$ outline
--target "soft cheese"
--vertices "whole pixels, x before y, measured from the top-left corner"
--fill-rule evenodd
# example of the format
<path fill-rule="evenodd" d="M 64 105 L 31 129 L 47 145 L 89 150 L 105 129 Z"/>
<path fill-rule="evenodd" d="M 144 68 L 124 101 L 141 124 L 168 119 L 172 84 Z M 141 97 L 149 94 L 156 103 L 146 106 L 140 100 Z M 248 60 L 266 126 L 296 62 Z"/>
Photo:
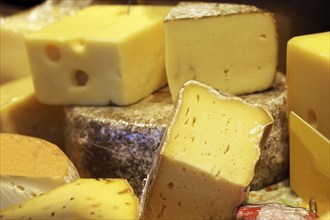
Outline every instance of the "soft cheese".
<path fill-rule="evenodd" d="M 56 146 L 44 140 L 40 139 L 16 134 L 0 133 L 1 145 L 0 143 L 1 155 L 0 165 L 1 182 L 0 186 L 1 190 L 1 209 L 33 197 L 59 186 L 79 178 L 79 174 L 74 166 L 64 153 Z"/>
<path fill-rule="evenodd" d="M 42 103 L 57 104 L 74 104 L 105 105 L 112 103 L 119 105 L 126 105 L 131 104 L 149 95 L 154 91 L 166 84 L 164 53 L 164 40 L 163 19 L 171 7 L 163 6 L 130 6 L 129 11 L 126 5 L 118 5 L 104 6 L 90 6 L 80 11 L 76 16 L 67 18 L 27 36 L 26 44 L 31 66 L 37 97 Z"/>
<path fill-rule="evenodd" d="M 194 81 L 188 81 L 181 89 L 172 120 L 164 136 L 159 156 L 152 171 L 149 175 L 142 200 L 143 207 L 141 219 L 234 219 L 236 209 L 244 200 L 244 191 L 253 179 L 255 167 L 260 155 L 260 147 L 266 139 L 273 120 L 269 112 L 260 106 L 250 104 L 238 98 L 224 95 L 204 84 Z"/>
<path fill-rule="evenodd" d="M 264 90 L 270 87 L 275 78 L 277 65 L 277 53 L 278 47 L 275 21 L 271 13 L 266 12 L 253 6 L 232 4 L 210 3 L 181 3 L 170 11 L 165 20 L 166 63 L 167 77 L 173 100 L 177 97 L 179 91 L 184 82 L 188 80 L 197 80 L 208 84 L 221 91 L 238 95 Z"/>

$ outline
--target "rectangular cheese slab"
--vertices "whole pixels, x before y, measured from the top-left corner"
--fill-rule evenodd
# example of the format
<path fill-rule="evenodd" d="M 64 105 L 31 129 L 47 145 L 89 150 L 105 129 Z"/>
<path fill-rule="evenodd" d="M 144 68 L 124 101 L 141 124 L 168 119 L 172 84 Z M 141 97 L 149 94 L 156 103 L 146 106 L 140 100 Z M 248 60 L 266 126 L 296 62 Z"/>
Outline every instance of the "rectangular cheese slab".
<path fill-rule="evenodd" d="M 100 6 L 91 6 L 82 10 L 75 16 L 64 19 L 37 32 L 27 35 L 26 44 L 31 66 L 37 97 L 41 102 L 51 104 L 68 104 L 105 105 L 112 103 L 119 105 L 129 105 L 149 95 L 154 91 L 166 84 L 164 52 L 164 40 L 163 19 L 171 7 L 163 6 L 130 6 L 129 14 L 127 5 L 104 5 Z"/>
<path fill-rule="evenodd" d="M 320 33 L 294 37 L 288 42 L 287 53 L 287 73 L 288 95 L 288 106 L 289 110 L 294 112 L 305 121 L 316 129 L 327 138 L 330 139 L 330 66 L 330 32 L 323 32 L 325 33 Z"/>
<path fill-rule="evenodd" d="M 292 189 L 307 202 L 312 198 L 314 198 L 317 204 L 318 211 L 320 215 L 324 215 L 329 214 L 330 178 L 330 141 L 323 135 L 305 121 L 294 112 L 290 112 L 290 184 Z"/>

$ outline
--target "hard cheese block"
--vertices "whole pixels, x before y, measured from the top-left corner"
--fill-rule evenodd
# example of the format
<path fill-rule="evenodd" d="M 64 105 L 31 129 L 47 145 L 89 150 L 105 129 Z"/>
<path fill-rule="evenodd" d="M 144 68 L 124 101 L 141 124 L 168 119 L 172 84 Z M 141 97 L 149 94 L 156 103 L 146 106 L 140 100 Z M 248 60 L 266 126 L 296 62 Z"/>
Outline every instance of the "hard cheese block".
<path fill-rule="evenodd" d="M 312 198 L 316 199 L 318 211 L 320 215 L 329 215 L 330 211 L 329 197 L 330 183 L 330 141 L 323 135 L 312 127 L 294 112 L 290 112 L 290 184 L 293 190 L 307 202 Z"/>
<path fill-rule="evenodd" d="M 134 194 L 132 189 L 125 179 L 80 179 L 68 184 L 57 188 L 44 194 L 22 203 L 4 210 L 0 211 L 0 219 L 18 219 L 24 217 L 24 219 L 95 219 L 118 220 L 123 219 L 137 220 L 138 214 L 138 201 Z"/>
<path fill-rule="evenodd" d="M 76 169 L 64 153 L 56 146 L 44 140 L 40 139 L 16 134 L 0 133 L 1 146 L 0 174 L 1 186 L 0 184 L 1 192 L 1 209 L 36 196 L 66 183 L 71 182 L 80 177 Z"/>
<path fill-rule="evenodd" d="M 174 115 L 164 136 L 159 156 L 147 180 L 146 188 L 142 198 L 143 207 L 141 219 L 233 219 L 236 215 L 236 209 L 245 199 L 245 190 L 253 179 L 255 167 L 260 155 L 260 147 L 266 139 L 272 125 L 273 119 L 269 112 L 260 106 L 250 104 L 238 98 L 224 95 L 204 84 L 194 81 L 188 81 L 180 91 L 179 98 L 175 108 Z"/>
<path fill-rule="evenodd" d="M 320 33 L 294 37 L 288 42 L 287 53 L 287 66 L 288 88 L 288 101 L 289 111 L 293 111 L 305 121 L 311 125 L 327 138 L 330 139 L 330 113 L 329 109 L 330 101 L 330 68 L 329 64 L 330 60 L 330 32 L 323 32 L 325 33 Z"/>
<path fill-rule="evenodd" d="M 31 66 L 37 97 L 42 103 L 57 104 L 74 104 L 105 105 L 111 103 L 119 105 L 126 105 L 131 104 L 147 96 L 157 89 L 165 85 L 166 81 L 164 58 L 164 41 L 163 18 L 171 8 L 166 6 L 130 6 L 129 14 L 127 5 L 109 6 L 91 6 L 82 10 L 75 16 L 64 19 L 37 32 L 27 35 L 26 44 Z"/>
<path fill-rule="evenodd" d="M 0 18 L 0 51 L 1 55 L 0 66 L 0 80 L 1 84 L 21 77 L 27 76 L 31 74 L 30 67 L 23 37 L 30 33 L 37 31 L 50 24 L 66 16 L 74 15 L 77 11 L 91 3 L 91 0 L 83 1 L 66 0 L 56 1 L 48 1 L 30 10 L 10 16 Z"/>
<path fill-rule="evenodd" d="M 64 122 L 65 118 L 63 106 L 54 106 L 42 104 L 36 99 L 31 76 L 25 77 L 1 85 L 0 90 L 0 131 L 8 133 L 16 133 L 41 138 L 51 142 L 55 144 L 63 149 L 64 145 Z"/>
<path fill-rule="evenodd" d="M 210 85 L 222 91 L 238 95 L 264 90 L 270 87 L 275 79 L 277 63 L 277 53 L 278 47 L 275 21 L 271 13 L 266 12 L 253 6 L 232 4 L 206 3 L 181 3 L 170 11 L 165 19 L 166 65 L 167 77 L 173 100 L 176 98 L 181 87 L 185 81 L 194 79 Z"/>
<path fill-rule="evenodd" d="M 66 152 L 70 158 L 74 163 L 82 176 L 87 177 L 111 177 L 128 179 L 137 195 L 141 193 L 143 185 L 143 179 L 147 176 L 165 130 L 170 118 L 173 107 L 172 99 L 168 91 L 163 90 L 155 93 L 142 101 L 127 107 L 108 106 L 106 107 L 85 107 L 81 106 L 67 107 L 65 111 L 66 115 Z M 254 189 L 258 189 L 283 179 L 288 178 L 289 160 L 287 117 L 286 86 L 285 75 L 278 73 L 276 81 L 270 90 L 263 92 L 242 96 L 242 99 L 254 104 L 260 104 L 270 111 L 275 120 L 270 134 L 266 142 L 261 148 L 261 155 L 256 167 L 256 173 L 251 186 Z"/>

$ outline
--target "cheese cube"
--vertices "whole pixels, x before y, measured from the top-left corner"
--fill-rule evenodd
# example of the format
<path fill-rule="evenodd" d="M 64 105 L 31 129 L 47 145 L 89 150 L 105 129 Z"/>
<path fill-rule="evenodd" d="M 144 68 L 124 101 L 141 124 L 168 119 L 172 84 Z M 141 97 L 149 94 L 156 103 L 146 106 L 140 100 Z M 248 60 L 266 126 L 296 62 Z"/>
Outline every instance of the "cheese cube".
<path fill-rule="evenodd" d="M 68 183 L 79 178 L 79 174 L 74 166 L 64 153 L 56 146 L 44 140 L 36 138 L 14 134 L 4 133 L 0 133 L 0 147 L 1 151 L 0 168 L 0 180 L 1 198 L 0 207 L 1 209 L 41 194 L 66 183 Z"/>
<path fill-rule="evenodd" d="M 260 146 L 265 141 L 273 121 L 272 117 L 269 112 L 260 106 L 248 104 L 241 99 L 220 94 L 210 87 L 195 81 L 188 81 L 180 92 L 173 118 L 164 136 L 159 158 L 156 162 L 154 168 L 149 175 L 142 202 L 144 206 L 142 213 L 142 219 L 233 219 L 236 215 L 235 210 L 244 201 L 246 188 L 253 179 L 255 167 L 260 155 Z"/>
<path fill-rule="evenodd" d="M 305 121 L 316 129 L 327 138 L 330 139 L 330 113 L 329 109 L 330 105 L 330 55 L 330 32 L 323 32 L 325 33 L 320 33 L 294 37 L 288 42 L 287 53 L 287 69 L 288 103 L 289 110 L 294 112 Z"/>
<path fill-rule="evenodd" d="M 119 105 L 129 105 L 147 96 L 154 91 L 166 84 L 164 53 L 164 41 L 163 18 L 171 7 L 161 6 L 131 6 L 129 13 L 126 5 L 110 6 L 89 6 L 79 12 L 76 16 L 67 18 L 47 27 L 40 31 L 27 36 L 26 41 L 37 97 L 41 102 L 51 104 L 72 104 L 105 105 L 111 103 Z"/>
<path fill-rule="evenodd" d="M 271 13 L 266 12 L 253 6 L 232 4 L 208 3 L 181 3 L 170 12 L 165 19 L 166 64 L 167 76 L 170 89 L 173 100 L 175 100 L 181 87 L 185 81 L 193 79 L 208 84 L 221 91 L 238 95 L 251 93 L 257 91 L 265 90 L 271 86 L 276 74 L 278 45 L 275 21 Z"/>
<path fill-rule="evenodd" d="M 294 112 L 290 112 L 290 184 L 292 189 L 307 202 L 312 198 L 316 200 L 319 215 L 324 215 L 329 213 L 330 183 L 330 141 L 323 135 L 305 121 Z"/>

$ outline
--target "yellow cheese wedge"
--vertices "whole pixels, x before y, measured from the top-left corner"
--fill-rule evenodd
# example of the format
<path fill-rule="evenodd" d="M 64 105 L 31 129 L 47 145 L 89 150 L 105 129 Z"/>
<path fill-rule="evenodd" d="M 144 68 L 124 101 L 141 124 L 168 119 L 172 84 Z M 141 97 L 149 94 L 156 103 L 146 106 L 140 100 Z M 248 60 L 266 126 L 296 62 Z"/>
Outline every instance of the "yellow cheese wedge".
<path fill-rule="evenodd" d="M 51 104 L 72 104 L 105 105 L 111 103 L 119 105 L 126 105 L 131 104 L 147 96 L 154 91 L 166 84 L 164 53 L 164 41 L 163 18 L 171 7 L 161 6 L 131 6 L 129 12 L 126 5 L 116 6 L 92 6 L 82 10 L 76 16 L 64 19 L 37 32 L 28 35 L 26 41 L 37 97 L 41 102 Z"/>
<path fill-rule="evenodd" d="M 239 98 L 223 95 L 206 85 L 193 81 L 188 81 L 180 92 L 174 116 L 166 132 L 158 160 L 148 179 L 146 189 L 143 196 L 143 202 L 142 219 L 232 219 L 236 216 L 235 209 L 244 201 L 245 195 L 244 191 L 253 179 L 255 166 L 260 156 L 260 150 L 259 145 L 264 143 L 274 120 L 269 112 L 262 107 L 249 104 Z"/>
<path fill-rule="evenodd" d="M 330 205 L 329 201 L 330 195 L 329 191 L 330 191 L 330 141 L 306 122 L 294 112 L 290 112 L 290 184 L 292 189 L 307 202 L 312 198 L 316 199 L 319 215 L 324 215 L 329 212 Z"/>
<path fill-rule="evenodd" d="M 311 125 L 327 138 L 330 139 L 330 66 L 330 32 L 323 32 L 325 33 L 320 33 L 294 37 L 288 42 L 287 53 L 287 76 L 288 98 L 288 105 L 289 111 L 293 111 L 305 121 Z"/>
<path fill-rule="evenodd" d="M 1 152 L 0 159 L 0 178 L 1 200 L 0 207 L 1 209 L 48 191 L 54 188 L 77 179 L 79 175 L 75 167 L 63 152 L 56 146 L 44 140 L 36 138 L 14 134 L 4 133 L 0 133 L 0 146 Z"/>
<path fill-rule="evenodd" d="M 0 90 L 0 132 L 16 133 L 41 138 L 51 142 L 64 149 L 64 125 L 65 115 L 63 106 L 54 106 L 42 104 L 36 99 L 31 76 L 27 76 L 1 85 Z"/>
<path fill-rule="evenodd" d="M 42 195 L 7 209 L 0 211 L 0 219 L 20 219 L 23 215 L 25 219 L 75 219 L 79 220 L 86 219 L 123 220 L 138 220 L 138 200 L 134 194 L 132 188 L 125 179 L 79 179 L 79 180 L 57 188 Z"/>
<path fill-rule="evenodd" d="M 267 89 L 271 86 L 276 74 L 278 45 L 275 21 L 271 13 L 266 12 L 254 6 L 231 4 L 207 3 L 182 3 L 172 9 L 165 19 L 166 65 L 167 77 L 173 100 L 177 97 L 179 91 L 184 82 L 188 80 L 197 80 L 210 85 L 215 88 L 221 91 L 238 95 L 250 93 Z"/>

